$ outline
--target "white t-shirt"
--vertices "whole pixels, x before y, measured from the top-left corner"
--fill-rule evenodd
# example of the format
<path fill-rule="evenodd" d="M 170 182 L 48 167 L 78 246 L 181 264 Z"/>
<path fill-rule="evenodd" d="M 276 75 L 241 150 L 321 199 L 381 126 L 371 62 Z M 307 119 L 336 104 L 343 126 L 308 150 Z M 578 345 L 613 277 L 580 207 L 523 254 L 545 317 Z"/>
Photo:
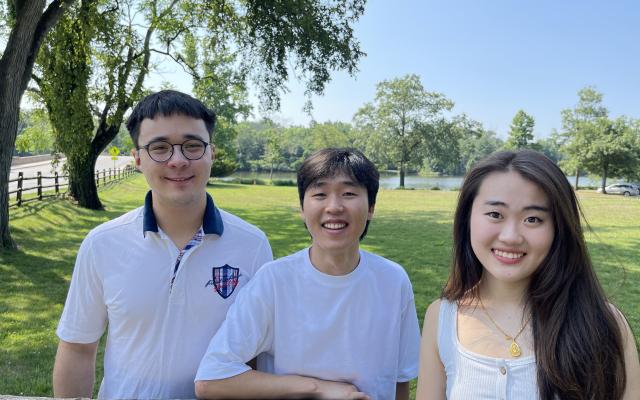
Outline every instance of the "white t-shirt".
<path fill-rule="evenodd" d="M 104 375 L 99 394 L 99 398 L 195 398 L 193 380 L 199 363 L 209 342 L 219 327 L 241 288 L 247 284 L 260 266 L 272 259 L 271 249 L 265 235 L 257 228 L 228 213 L 214 207 L 212 200 L 208 198 L 202 243 L 184 253 L 173 282 L 170 286 L 179 250 L 159 228 L 149 228 L 149 219 L 154 226 L 156 220 L 142 207 L 97 227 L 88 234 L 80 247 L 67 299 L 57 331 L 61 340 L 74 343 L 93 343 L 101 337 L 108 325 L 108 333 L 104 361 Z M 223 227 L 223 231 L 213 232 L 212 226 Z"/>
<path fill-rule="evenodd" d="M 244 363 L 258 355 L 258 370 L 281 375 L 288 374 L 304 375 L 327 380 L 350 382 L 374 399 L 394 399 L 397 382 L 405 382 L 417 377 L 420 334 L 411 284 L 406 273 L 401 266 L 381 257 L 361 250 L 359 266 L 346 276 L 333 276 L 322 273 L 310 263 L 308 248 L 265 265 L 241 293 L 229 312 L 227 318 L 211 342 L 198 370 L 196 380 L 222 379 L 245 372 L 249 368 Z"/>

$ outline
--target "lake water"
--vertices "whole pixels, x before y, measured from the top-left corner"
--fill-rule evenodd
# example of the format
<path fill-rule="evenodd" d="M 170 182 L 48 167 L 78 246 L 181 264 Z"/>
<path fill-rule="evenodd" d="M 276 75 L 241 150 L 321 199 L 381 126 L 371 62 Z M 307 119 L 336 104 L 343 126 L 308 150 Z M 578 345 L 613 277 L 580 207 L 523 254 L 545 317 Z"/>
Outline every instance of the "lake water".
<path fill-rule="evenodd" d="M 417 189 L 431 189 L 435 187 L 444 190 L 454 190 L 459 189 L 462 184 L 463 177 L 457 176 L 431 176 L 427 177 L 414 174 L 405 175 L 405 187 Z M 380 178 L 380 187 L 387 189 L 394 189 L 399 187 L 399 177 L 397 173 L 389 172 L 382 172 Z M 269 179 L 269 173 L 243 172 L 237 172 L 226 178 L 220 180 L 226 180 L 236 178 L 258 179 L 265 180 Z M 280 180 L 291 180 L 295 182 L 296 178 L 295 173 L 277 172 L 273 172 L 273 179 Z M 598 186 L 600 182 L 598 178 L 585 177 L 581 177 L 579 181 L 580 186 Z M 572 185 L 575 181 L 575 176 L 568 176 L 567 178 Z"/>

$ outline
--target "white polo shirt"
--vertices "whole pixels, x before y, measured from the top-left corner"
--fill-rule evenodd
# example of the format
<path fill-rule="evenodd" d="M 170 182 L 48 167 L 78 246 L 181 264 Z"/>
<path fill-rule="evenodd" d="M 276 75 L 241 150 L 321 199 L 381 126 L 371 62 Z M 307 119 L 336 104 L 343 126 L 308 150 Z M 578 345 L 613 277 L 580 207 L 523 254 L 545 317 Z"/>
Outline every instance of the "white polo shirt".
<path fill-rule="evenodd" d="M 80 247 L 68 295 L 57 331 L 58 338 L 71 343 L 91 343 L 97 341 L 108 326 L 108 333 L 104 361 L 104 378 L 100 387 L 99 398 L 195 398 L 194 379 L 200 361 L 212 336 L 216 333 L 238 292 L 264 263 L 272 260 L 272 252 L 264 232 L 240 219 L 215 207 L 209 194 L 202 228 L 205 235 L 200 244 L 190 249 L 183 255 L 172 286 L 171 282 L 179 249 L 157 226 L 151 205 L 151 192 L 148 192 L 144 206 L 97 227 L 88 234 Z"/>

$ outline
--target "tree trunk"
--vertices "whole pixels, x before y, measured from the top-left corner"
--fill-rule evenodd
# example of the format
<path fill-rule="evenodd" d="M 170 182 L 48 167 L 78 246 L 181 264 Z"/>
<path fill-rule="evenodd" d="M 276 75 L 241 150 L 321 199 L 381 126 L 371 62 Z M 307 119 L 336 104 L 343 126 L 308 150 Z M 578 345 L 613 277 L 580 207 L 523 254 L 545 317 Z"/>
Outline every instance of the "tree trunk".
<path fill-rule="evenodd" d="M 9 96 L 6 96 L 7 91 L 3 89 L 0 93 L 0 130 L 0 213 L 0 248 L 16 249 L 16 245 L 11 236 L 9 226 L 9 202 L 8 185 L 12 156 L 17 132 L 18 110 L 20 99 L 16 101 Z M 0 68 L 0 75 L 10 80 L 9 76 L 1 72 Z"/>
<path fill-rule="evenodd" d="M 399 170 L 400 176 L 400 188 L 404 189 L 405 185 L 405 167 L 404 162 L 401 162 L 400 165 L 400 172 Z"/>
<path fill-rule="evenodd" d="M 79 206 L 90 209 L 98 210 L 102 210 L 103 206 L 99 198 L 95 178 L 95 167 L 97 159 L 97 154 L 92 153 L 85 157 L 80 157 L 72 161 L 68 159 L 69 167 L 69 191 L 71 195 L 77 201 Z"/>
<path fill-rule="evenodd" d="M 608 164 L 604 164 L 606 165 L 603 167 L 601 183 L 602 193 L 605 194 L 606 194 L 606 182 L 608 171 Z"/>
<path fill-rule="evenodd" d="M 575 186 L 575 191 L 579 190 L 578 189 L 579 176 L 580 172 L 579 168 L 577 168 L 576 171 L 575 185 L 574 188 Z"/>
<path fill-rule="evenodd" d="M 62 11 L 60 1 L 55 1 L 51 3 L 44 14 L 45 0 L 33 0 L 13 3 L 16 8 L 16 22 L 10 34 L 0 62 L 0 247 L 5 248 L 16 249 L 16 245 L 11 236 L 9 226 L 9 206 L 8 183 L 12 156 L 14 151 L 18 125 L 20 101 L 30 79 L 34 61 L 43 37 L 60 16 Z"/>

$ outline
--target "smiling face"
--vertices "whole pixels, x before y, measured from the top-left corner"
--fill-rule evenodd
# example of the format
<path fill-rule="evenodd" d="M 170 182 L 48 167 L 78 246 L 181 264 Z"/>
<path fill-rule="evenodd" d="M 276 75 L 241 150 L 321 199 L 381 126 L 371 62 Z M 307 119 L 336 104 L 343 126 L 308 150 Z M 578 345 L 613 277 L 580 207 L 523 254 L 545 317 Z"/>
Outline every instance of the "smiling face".
<path fill-rule="evenodd" d="M 508 283 L 520 283 L 527 282 L 548 254 L 554 238 L 554 224 L 546 194 L 535 184 L 523 178 L 516 171 L 490 173 L 483 181 L 473 202 L 470 220 L 470 236 L 472 249 L 483 267 L 483 280 L 490 279 Z"/>
<path fill-rule="evenodd" d="M 203 157 L 197 160 L 190 160 L 184 157 L 179 146 L 174 146 L 174 153 L 168 161 L 160 163 L 151 159 L 147 150 L 141 148 L 157 140 L 164 140 L 172 144 L 182 144 L 185 140 L 194 138 L 209 142 L 209 135 L 203 120 L 177 114 L 168 116 L 158 115 L 152 119 L 144 119 L 140 125 L 140 131 L 138 139 L 140 149 L 132 151 L 137 167 L 144 175 L 153 193 L 153 200 L 154 208 L 158 207 L 173 208 L 177 207 L 186 208 L 205 204 L 205 190 L 214 156 L 213 145 L 208 146 Z"/>
<path fill-rule="evenodd" d="M 359 239 L 365 228 L 366 222 L 373 217 L 374 206 L 369 207 L 366 188 L 344 173 L 339 173 L 334 176 L 318 179 L 307 188 L 304 194 L 301 215 L 312 238 L 312 248 L 314 252 L 339 254 L 350 253 L 357 253 L 359 246 Z"/>

